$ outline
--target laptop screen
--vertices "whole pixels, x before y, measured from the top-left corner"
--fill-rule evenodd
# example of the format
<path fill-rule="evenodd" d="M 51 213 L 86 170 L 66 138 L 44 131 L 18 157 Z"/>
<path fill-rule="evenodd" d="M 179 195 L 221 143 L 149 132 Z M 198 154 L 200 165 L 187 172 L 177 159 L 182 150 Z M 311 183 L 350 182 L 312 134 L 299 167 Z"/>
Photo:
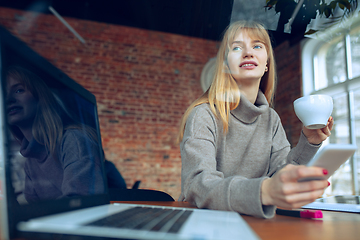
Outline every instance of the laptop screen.
<path fill-rule="evenodd" d="M 11 35 L 5 29 L 0 29 L 1 59 L 1 94 L 2 152 L 1 161 L 5 171 L 2 186 L 2 201 L 6 200 L 9 213 L 10 222 L 14 223 L 34 217 L 101 204 L 108 203 L 106 178 L 103 169 L 103 157 L 95 97 L 68 76 L 33 51 L 22 42 Z"/>

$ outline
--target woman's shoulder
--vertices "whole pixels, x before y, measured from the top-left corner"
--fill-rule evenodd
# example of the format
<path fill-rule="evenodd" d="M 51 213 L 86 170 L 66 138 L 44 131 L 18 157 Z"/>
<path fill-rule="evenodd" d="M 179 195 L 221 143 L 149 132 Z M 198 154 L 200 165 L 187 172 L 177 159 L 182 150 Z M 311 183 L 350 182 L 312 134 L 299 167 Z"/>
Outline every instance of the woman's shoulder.
<path fill-rule="evenodd" d="M 280 116 L 279 115 L 272 107 L 269 107 L 269 112 L 268 110 L 269 114 L 267 120 L 271 125 L 272 126 L 277 129 L 279 125 L 282 125 Z"/>
<path fill-rule="evenodd" d="M 96 141 L 96 132 L 91 132 L 87 129 L 86 129 L 79 127 L 72 127 L 66 129 L 63 134 L 63 143 L 69 140 L 74 141 Z"/>
<path fill-rule="evenodd" d="M 85 130 L 87 129 L 75 128 L 69 128 L 71 129 L 66 129 L 63 134 L 62 140 L 59 153 L 62 154 L 72 152 L 73 154 L 77 154 L 80 152 L 95 151 L 99 151 L 98 147 L 99 145 L 98 141 Z M 60 159 L 62 158 L 61 156 Z"/>
<path fill-rule="evenodd" d="M 271 107 L 269 107 L 269 114 L 275 119 L 280 119 L 279 115 L 276 111 L 276 110 Z"/>
<path fill-rule="evenodd" d="M 273 116 L 279 116 L 275 109 L 272 107 L 267 108 L 269 109 L 269 114 L 271 114 Z"/>
<path fill-rule="evenodd" d="M 207 103 L 203 103 L 193 108 L 189 115 L 189 116 L 186 123 L 186 130 L 194 131 L 195 129 L 208 128 L 212 129 L 217 128 L 218 122 L 216 117 L 212 111 L 210 105 Z"/>
<path fill-rule="evenodd" d="M 207 112 L 211 114 L 212 114 L 211 108 L 209 103 L 204 103 L 200 104 L 194 107 L 194 110 L 193 108 L 192 113 L 195 112 L 205 112 L 203 113 Z"/>
<path fill-rule="evenodd" d="M 214 139 L 214 136 L 216 136 L 219 128 L 217 118 L 213 113 L 209 104 L 203 103 L 193 108 L 190 113 L 186 122 L 185 127 L 184 134 L 181 145 L 182 145 L 188 140 L 192 138 L 209 139 Z"/>
<path fill-rule="evenodd" d="M 215 117 L 214 113 L 213 113 L 209 104 L 207 103 L 202 103 L 202 104 L 195 106 L 190 113 L 188 119 L 214 119 Z"/>
<path fill-rule="evenodd" d="M 79 136 L 84 136 L 85 134 L 84 130 L 80 128 L 70 128 L 65 130 L 63 135 L 65 136 L 63 137 Z"/>

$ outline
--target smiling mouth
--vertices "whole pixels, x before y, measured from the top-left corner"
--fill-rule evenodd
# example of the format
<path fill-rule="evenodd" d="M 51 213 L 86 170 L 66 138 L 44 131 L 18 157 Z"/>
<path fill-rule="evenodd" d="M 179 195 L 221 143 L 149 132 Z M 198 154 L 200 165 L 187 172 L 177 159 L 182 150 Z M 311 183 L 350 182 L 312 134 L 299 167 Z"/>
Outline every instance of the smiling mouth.
<path fill-rule="evenodd" d="M 258 64 L 254 61 L 245 61 L 241 63 L 240 63 L 239 67 L 242 68 L 250 68 L 252 69 L 258 66 Z"/>
<path fill-rule="evenodd" d="M 240 66 L 242 67 L 246 67 L 253 66 L 257 66 L 254 64 L 244 64 Z"/>
<path fill-rule="evenodd" d="M 22 109 L 21 107 L 12 107 L 8 110 L 8 114 L 10 115 L 15 113 Z"/>

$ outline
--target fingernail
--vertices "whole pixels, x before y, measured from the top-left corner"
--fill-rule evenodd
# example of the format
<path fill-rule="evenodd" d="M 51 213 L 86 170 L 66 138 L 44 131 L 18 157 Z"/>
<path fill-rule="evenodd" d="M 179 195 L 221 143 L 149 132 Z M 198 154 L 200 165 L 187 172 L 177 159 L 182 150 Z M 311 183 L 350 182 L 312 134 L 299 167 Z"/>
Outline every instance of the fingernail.
<path fill-rule="evenodd" d="M 325 169 L 323 169 L 323 174 L 326 175 L 328 174 L 328 171 Z"/>
<path fill-rule="evenodd" d="M 328 180 L 328 186 L 330 186 L 330 182 Z"/>

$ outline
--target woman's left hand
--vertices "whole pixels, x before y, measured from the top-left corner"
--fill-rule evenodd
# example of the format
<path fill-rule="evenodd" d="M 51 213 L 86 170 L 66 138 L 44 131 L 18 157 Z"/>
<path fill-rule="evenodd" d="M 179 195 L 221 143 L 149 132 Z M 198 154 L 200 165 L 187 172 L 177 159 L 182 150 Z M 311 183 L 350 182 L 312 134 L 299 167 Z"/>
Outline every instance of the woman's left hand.
<path fill-rule="evenodd" d="M 325 140 L 331 135 L 331 131 L 334 123 L 333 117 L 330 116 L 328 120 L 327 126 L 323 127 L 325 128 L 317 129 L 309 129 L 305 127 L 303 127 L 303 132 L 309 142 L 316 145 L 321 143 Z"/>
<path fill-rule="evenodd" d="M 299 182 L 299 179 L 309 177 L 323 177 L 328 174 L 327 170 L 319 167 L 309 167 L 302 165 L 296 165 L 288 164 L 270 178 L 264 180 L 261 187 L 261 200 L 263 205 L 275 205 L 275 206 L 287 209 L 299 208 L 302 206 L 312 202 L 323 195 L 325 188 L 329 186 L 329 182 L 326 180 L 318 180 Z"/>

